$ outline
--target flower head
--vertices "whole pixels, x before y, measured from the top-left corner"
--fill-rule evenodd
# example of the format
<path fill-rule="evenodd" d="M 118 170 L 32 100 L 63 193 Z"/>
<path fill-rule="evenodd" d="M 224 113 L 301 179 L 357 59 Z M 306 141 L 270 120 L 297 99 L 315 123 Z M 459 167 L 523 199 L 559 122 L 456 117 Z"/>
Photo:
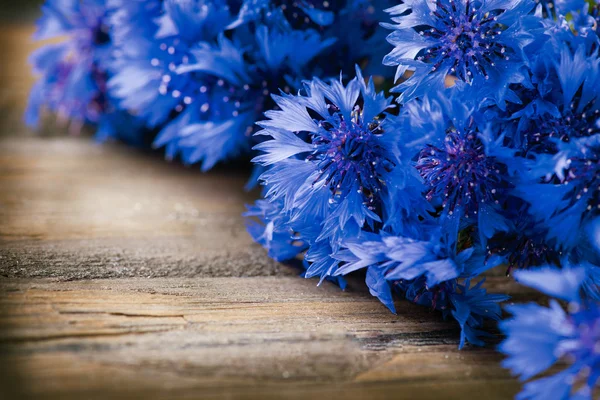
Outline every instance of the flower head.
<path fill-rule="evenodd" d="M 476 212 L 480 204 L 498 202 L 498 191 L 506 189 L 506 184 L 503 185 L 503 176 L 506 172 L 506 167 L 492 157 L 487 157 L 483 142 L 477 137 L 475 129 L 459 132 L 450 127 L 442 146 L 428 145 L 420 152 L 416 166 L 428 187 L 426 196 L 429 201 L 435 198 L 442 198 L 442 206 L 451 214 L 459 207 L 463 207 L 467 213 Z"/>
<path fill-rule="evenodd" d="M 357 77 L 344 86 L 342 82 L 336 80 L 326 83 L 316 78 L 304 84 L 304 95 L 294 96 L 284 94 L 272 97 L 279 108 L 265 113 L 269 119 L 258 124 L 264 129 L 258 132 L 258 136 L 268 138 L 254 147 L 263 153 L 254 158 L 254 162 L 269 168 L 259 177 L 265 188 L 265 200 L 282 203 L 281 212 L 287 215 L 288 224 L 296 236 L 310 244 L 306 257 L 308 264 L 307 276 L 317 275 L 323 277 L 333 275 L 339 261 L 332 257 L 345 237 L 354 238 L 360 235 L 362 230 L 371 231 L 384 228 L 384 220 L 410 215 L 415 218 L 426 213 L 426 203 L 422 197 L 420 181 L 407 153 L 400 151 L 401 133 L 393 117 L 385 112 L 391 105 L 391 99 L 375 92 L 372 80 L 366 85 L 358 68 Z"/>
<path fill-rule="evenodd" d="M 489 0 L 475 1 L 467 0 L 409 0 L 387 10 L 396 24 L 384 24 L 395 31 L 388 36 L 388 41 L 396 48 L 383 59 L 386 65 L 397 66 L 396 79 L 402 77 L 408 69 L 414 74 L 394 89 L 400 93 L 399 102 L 406 102 L 415 97 L 422 97 L 431 86 L 437 90 L 443 90 L 447 75 L 469 84 L 482 84 L 489 90 L 488 95 L 498 102 L 504 101 L 507 84 L 523 80 L 522 67 L 528 62 L 523 52 L 528 45 L 534 43 L 543 32 L 539 18 L 528 14 L 533 11 L 535 4 L 532 0 L 495 1 Z"/>
<path fill-rule="evenodd" d="M 398 145 L 398 135 L 395 129 L 387 129 L 391 116 L 385 114 L 385 110 L 390 107 L 391 99 L 375 92 L 373 84 L 365 85 L 358 69 L 358 77 L 349 82 L 347 86 L 335 80 L 328 84 L 317 79 L 305 85 L 306 96 L 273 96 L 280 110 L 269 111 L 265 114 L 269 119 L 258 124 L 265 129 L 258 134 L 272 137 L 254 148 L 265 153 L 256 157 L 254 161 L 262 165 L 272 167 L 260 177 L 268 189 L 267 198 L 285 198 L 284 210 L 292 213 L 293 219 L 325 217 L 324 228 L 326 232 L 340 232 L 346 229 L 356 233 L 365 223 L 371 225 L 381 221 L 382 210 L 386 209 L 389 194 L 395 189 L 389 182 L 393 172 L 402 162 Z M 295 179 L 294 186 L 281 183 L 282 177 L 294 175 Z"/>
<path fill-rule="evenodd" d="M 211 2 L 210 5 L 198 0 L 183 1 L 169 0 L 165 2 L 154 0 L 147 2 L 135 1 L 131 2 L 127 1 L 119 5 L 119 11 L 112 19 L 113 28 L 118 55 L 113 62 L 112 68 L 115 72 L 109 83 L 112 93 L 119 98 L 122 107 L 136 113 L 152 128 L 158 127 L 184 111 L 192 102 L 203 87 L 203 81 L 194 79 L 192 74 L 181 75 L 176 72 L 177 68 L 190 62 L 191 58 L 190 49 L 201 39 L 215 44 L 220 31 L 217 27 L 225 24 L 230 18 L 228 5 L 223 1 Z M 206 86 L 201 93 L 206 93 Z"/>
<path fill-rule="evenodd" d="M 470 225 L 478 225 L 482 242 L 495 232 L 508 229 L 506 223 L 499 213 L 513 185 L 508 173 L 510 161 L 510 151 L 502 146 L 501 126 L 488 123 L 485 116 L 464 93 L 456 91 L 450 98 L 441 93 L 437 96 L 427 96 L 423 99 L 408 103 L 404 108 L 403 116 L 406 120 L 406 129 L 411 137 L 416 138 L 414 164 L 425 184 L 425 197 L 437 208 L 442 219 L 457 234 L 458 230 Z"/>
<path fill-rule="evenodd" d="M 77 130 L 83 123 L 98 123 L 108 106 L 108 101 L 106 89 L 107 72 L 105 64 L 109 55 L 111 41 L 107 22 L 109 12 L 104 0 L 84 0 L 80 2 L 67 2 L 59 0 L 49 0 L 43 7 L 43 15 L 37 23 L 37 30 L 34 37 L 37 41 L 66 36 L 66 39 L 56 44 L 48 44 L 36 51 L 31 57 L 34 70 L 40 77 L 31 93 L 26 118 L 27 124 L 36 125 L 39 119 L 41 110 L 46 108 L 53 112 L 57 112 L 60 118 L 72 123 L 71 128 Z"/>

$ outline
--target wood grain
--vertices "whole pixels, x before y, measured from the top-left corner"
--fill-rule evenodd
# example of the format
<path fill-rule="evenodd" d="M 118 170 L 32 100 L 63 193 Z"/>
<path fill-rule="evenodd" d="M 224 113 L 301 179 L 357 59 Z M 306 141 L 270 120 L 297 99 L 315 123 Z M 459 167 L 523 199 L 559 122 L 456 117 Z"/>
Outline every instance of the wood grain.
<path fill-rule="evenodd" d="M 52 282 L 46 280 L 6 280 L 2 282 L 1 321 L 5 328 L 0 336 L 5 363 L 20 372 L 26 394 L 54 398 L 79 397 L 148 397 L 211 396 L 229 398 L 256 398 L 332 396 L 338 398 L 361 398 L 366 395 L 385 398 L 458 398 L 465 393 L 474 393 L 491 398 L 508 398 L 516 392 L 517 385 L 498 365 L 500 358 L 491 348 L 457 350 L 457 330 L 454 324 L 441 322 L 436 314 L 404 302 L 398 302 L 398 315 L 394 316 L 366 293 L 359 290 L 343 292 L 332 286 L 315 287 L 314 282 L 293 276 L 236 278 L 141 278 Z"/>
<path fill-rule="evenodd" d="M 512 398 L 520 385 L 498 366 L 501 358 L 492 347 L 457 350 L 458 330 L 455 324 L 441 321 L 438 313 L 400 301 L 395 316 L 367 293 L 361 276 L 352 277 L 345 293 L 327 282 L 317 288 L 316 281 L 299 278 L 297 269 L 270 261 L 263 250 L 249 239 L 240 214 L 256 194 L 242 191 L 248 171 L 220 168 L 208 174 L 162 161 L 159 157 L 116 145 L 97 146 L 87 137 L 65 137 L 56 129 L 49 135 L 32 135 L 20 122 L 25 90 L 31 83 L 19 61 L 24 63 L 30 28 L 14 28 L 8 41 L 0 34 L 0 47 L 10 46 L 15 58 L 0 71 L 3 84 L 0 115 L 9 116 L 0 129 L 0 399 L 25 398 L 76 399 L 136 398 L 269 399 L 284 398 L 375 399 Z M 531 298 L 531 294 L 500 275 L 487 281 L 491 290 L 512 293 L 517 300 Z"/>
<path fill-rule="evenodd" d="M 455 324 L 441 322 L 438 313 L 400 301 L 395 316 L 368 294 L 360 276 L 353 277 L 345 293 L 327 282 L 318 288 L 315 281 L 299 278 L 297 269 L 270 261 L 262 249 L 246 235 L 240 213 L 252 196 L 241 190 L 246 175 L 222 169 L 205 175 L 120 146 L 98 146 L 85 138 L 14 138 L 0 140 L 0 219 L 0 327 L 1 358 L 13 385 L 20 394 L 51 398 L 95 398 L 116 397 L 289 398 L 321 397 L 350 398 L 457 398 L 468 392 L 494 399 L 510 398 L 519 386 L 499 365 L 500 357 L 492 348 L 457 350 L 458 332 Z M 492 277 L 488 283 L 494 290 L 511 292 L 519 299 L 529 295 L 503 277 Z"/>

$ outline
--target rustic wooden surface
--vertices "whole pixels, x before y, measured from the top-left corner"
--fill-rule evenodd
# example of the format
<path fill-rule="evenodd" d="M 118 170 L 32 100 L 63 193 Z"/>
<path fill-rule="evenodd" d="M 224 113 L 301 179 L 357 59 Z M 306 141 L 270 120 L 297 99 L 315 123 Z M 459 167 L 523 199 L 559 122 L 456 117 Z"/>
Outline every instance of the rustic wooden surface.
<path fill-rule="evenodd" d="M 246 174 L 230 169 L 219 169 L 208 174 L 164 162 L 160 158 L 117 145 L 97 146 L 89 138 L 58 135 L 33 135 L 21 126 L 22 101 L 31 82 L 23 60 L 31 45 L 27 44 L 30 28 L 6 27 L 10 35 L 0 35 L 0 51 L 11 51 L 14 57 L 1 61 L 0 138 L 0 398 L 199 398 L 250 399 L 301 398 L 360 399 L 471 398 L 510 399 L 520 385 L 498 366 L 501 358 L 491 347 L 457 350 L 458 332 L 455 324 L 441 322 L 438 314 L 404 302 L 397 302 L 398 315 L 392 315 L 366 291 L 360 277 L 352 278 L 345 293 L 327 282 L 318 288 L 315 281 L 302 279 L 293 267 L 275 263 L 247 236 L 240 214 L 254 196 L 242 190 Z M 492 290 L 510 292 L 520 301 L 530 296 L 503 277 L 491 277 L 487 284 Z"/>

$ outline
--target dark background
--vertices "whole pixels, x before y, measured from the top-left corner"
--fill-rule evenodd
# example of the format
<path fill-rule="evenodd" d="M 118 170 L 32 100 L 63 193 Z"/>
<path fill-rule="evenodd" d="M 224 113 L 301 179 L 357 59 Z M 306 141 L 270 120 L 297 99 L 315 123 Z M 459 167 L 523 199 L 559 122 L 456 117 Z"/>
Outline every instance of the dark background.
<path fill-rule="evenodd" d="M 41 14 L 40 6 L 44 2 L 40 0 L 0 0 L 0 112 L 0 135 L 4 136 L 18 133 L 26 135 L 29 131 L 25 129 L 23 122 L 23 113 L 26 103 L 29 90 L 34 81 L 29 65 L 27 61 L 30 52 L 38 46 L 30 39 L 34 31 L 34 22 Z"/>
<path fill-rule="evenodd" d="M 23 114 L 29 90 L 34 81 L 27 60 L 28 54 L 35 46 L 30 38 L 34 30 L 34 22 L 41 14 L 40 5 L 44 2 L 41 0 L 0 0 L 0 136 L 27 135 L 31 133 L 23 124 Z M 8 400 L 19 396 L 21 384 L 19 375 L 12 366 L 5 363 L 0 350 L 0 398 Z M 7 329 L 0 319 L 0 331 Z M 0 192 L 8 188 L 0 186 Z M 0 224 L 4 223 L 0 219 Z M 0 275 L 0 280 L 4 279 Z"/>
<path fill-rule="evenodd" d="M 0 18 L 7 22 L 31 22 L 39 13 L 39 6 L 44 2 L 40 0 L 2 0 L 0 3 Z"/>

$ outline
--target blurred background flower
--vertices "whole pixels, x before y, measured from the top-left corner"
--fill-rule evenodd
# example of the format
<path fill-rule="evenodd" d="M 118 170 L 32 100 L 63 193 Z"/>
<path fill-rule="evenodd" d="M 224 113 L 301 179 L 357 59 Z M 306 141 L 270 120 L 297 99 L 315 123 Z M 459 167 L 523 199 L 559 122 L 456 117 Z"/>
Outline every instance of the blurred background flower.
<path fill-rule="evenodd" d="M 352 71 L 356 63 L 383 77 L 391 73 L 380 65 L 387 47 L 384 40 L 385 30 L 378 25 L 384 10 L 390 5 L 387 0 L 363 0 L 320 2 L 165 0 L 87 0 L 83 1 L 55 0 L 46 2 L 35 39 L 40 40 L 60 36 L 63 41 L 45 45 L 32 56 L 32 63 L 40 78 L 31 96 L 27 119 L 32 126 L 38 122 L 41 110 L 47 109 L 69 123 L 72 131 L 79 131 L 84 124 L 97 126 L 99 140 L 113 138 L 144 146 L 152 138 L 154 148 L 165 148 L 167 158 L 180 160 L 187 164 L 200 163 L 203 170 L 211 169 L 216 163 L 249 154 L 253 143 L 254 123 L 262 118 L 262 113 L 274 106 L 270 94 L 294 92 L 301 88 L 301 81 L 316 76 L 337 76 L 341 70 Z"/>

